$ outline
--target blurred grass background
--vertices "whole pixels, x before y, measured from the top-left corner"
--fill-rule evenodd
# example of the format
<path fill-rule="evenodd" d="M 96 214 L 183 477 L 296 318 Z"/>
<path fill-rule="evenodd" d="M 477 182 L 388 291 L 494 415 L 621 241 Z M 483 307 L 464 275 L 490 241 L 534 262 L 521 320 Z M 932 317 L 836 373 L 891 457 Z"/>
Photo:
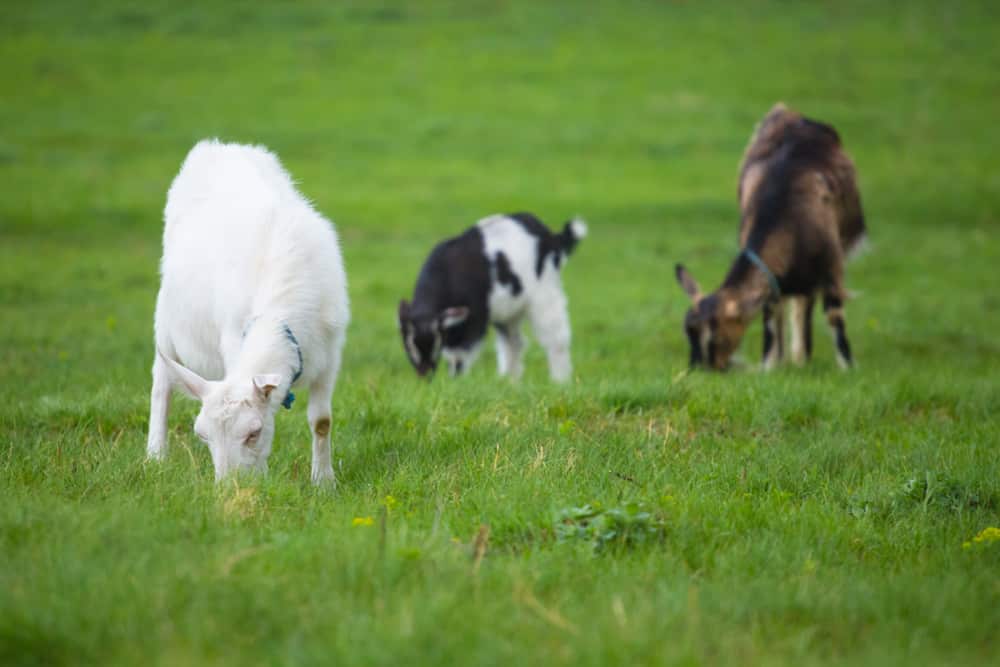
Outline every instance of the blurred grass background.
<path fill-rule="evenodd" d="M 0 605 L 0 659 L 9 664 L 510 662 L 811 663 L 992 662 L 999 607 L 996 547 L 961 548 L 997 518 L 998 266 L 1000 17 L 995 3 L 433 2 L 416 3 L 10 2 L 0 17 Z M 334 410 L 340 485 L 335 495 L 310 489 L 304 408 L 280 415 L 270 478 L 215 487 L 208 457 L 190 433 L 191 403 L 174 402 L 171 459 L 161 468 L 143 466 L 153 307 L 165 191 L 190 145 L 207 136 L 268 145 L 341 234 L 354 314 Z M 685 377 L 684 296 L 673 280 L 673 264 L 683 260 L 705 286 L 717 285 L 736 250 L 738 161 L 755 122 L 778 99 L 837 127 L 858 167 L 873 249 L 848 267 L 848 328 L 860 368 L 840 375 L 818 317 L 816 358 L 809 368 Z M 395 311 L 432 244 L 492 212 L 527 209 L 554 225 L 577 213 L 589 219 L 592 232 L 564 273 L 574 327 L 575 384 L 549 387 L 538 346 L 529 349 L 527 378 L 519 387 L 496 381 L 490 354 L 462 381 L 417 382 L 397 341 Z M 595 557 L 589 546 L 556 541 L 552 527 L 560 510 L 586 503 L 612 507 L 641 502 L 666 528 L 655 543 Z M 478 567 L 470 564 L 480 523 L 491 526 L 489 549 Z M 759 360 L 759 326 L 743 342 L 747 361 Z"/>

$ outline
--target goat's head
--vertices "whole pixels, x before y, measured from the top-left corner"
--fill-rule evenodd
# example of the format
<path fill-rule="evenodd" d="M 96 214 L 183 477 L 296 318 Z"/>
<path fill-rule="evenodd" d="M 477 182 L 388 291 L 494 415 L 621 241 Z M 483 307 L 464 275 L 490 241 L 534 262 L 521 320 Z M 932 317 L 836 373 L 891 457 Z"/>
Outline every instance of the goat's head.
<path fill-rule="evenodd" d="M 273 374 L 260 375 L 236 383 L 230 380 L 214 381 L 206 380 L 193 371 L 161 354 L 171 378 L 171 383 L 192 397 L 201 401 L 201 409 L 194 423 L 194 432 L 210 449 L 217 480 L 237 470 L 266 471 L 274 433 L 274 414 L 278 405 L 277 397 L 273 393 L 282 382 L 281 376 Z"/>
<path fill-rule="evenodd" d="M 733 290 L 724 287 L 709 295 L 703 295 L 698 284 L 682 264 L 676 265 L 676 276 L 679 283 L 692 302 L 692 306 L 686 313 L 684 327 L 690 346 L 690 367 L 703 366 L 715 370 L 726 370 L 729 366 L 732 355 L 738 347 L 754 311 L 754 304 L 743 299 Z"/>
<path fill-rule="evenodd" d="M 405 350 L 409 359 L 419 376 L 428 378 L 434 373 L 440 360 L 445 330 L 463 323 L 469 315 L 469 309 L 465 307 L 450 307 L 438 312 L 417 311 L 407 301 L 402 300 L 399 305 L 398 317 L 400 330 Z"/>

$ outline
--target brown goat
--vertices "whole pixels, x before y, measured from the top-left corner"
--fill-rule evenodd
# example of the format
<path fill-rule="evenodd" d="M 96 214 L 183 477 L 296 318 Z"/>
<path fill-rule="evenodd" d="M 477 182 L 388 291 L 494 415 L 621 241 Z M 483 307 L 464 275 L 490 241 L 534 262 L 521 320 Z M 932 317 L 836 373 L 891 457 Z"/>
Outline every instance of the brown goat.
<path fill-rule="evenodd" d="M 824 311 L 835 338 L 838 362 L 844 369 L 853 363 L 846 333 L 843 306 L 847 296 L 844 281 L 844 259 L 863 242 L 866 231 L 853 163 L 843 150 L 834 127 L 808 119 L 779 103 L 773 107 L 758 125 L 744 154 L 737 193 L 741 209 L 740 250 L 719 290 L 704 296 L 696 281 L 680 263 L 676 267 L 676 278 L 693 303 L 684 320 L 690 347 L 690 363 L 720 370 L 726 369 L 751 320 L 763 309 L 764 326 L 763 366 L 770 369 L 784 354 L 782 323 L 783 305 L 788 301 L 792 307 L 792 358 L 797 364 L 812 356 L 811 314 L 817 292 L 822 295 Z"/>

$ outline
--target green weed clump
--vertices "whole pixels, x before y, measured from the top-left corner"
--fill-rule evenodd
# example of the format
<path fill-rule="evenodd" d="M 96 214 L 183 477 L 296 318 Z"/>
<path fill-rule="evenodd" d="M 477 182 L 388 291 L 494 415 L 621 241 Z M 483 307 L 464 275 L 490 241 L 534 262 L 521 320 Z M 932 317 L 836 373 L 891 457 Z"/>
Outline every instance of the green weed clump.
<path fill-rule="evenodd" d="M 665 522 L 644 509 L 640 503 L 629 503 L 621 507 L 603 508 L 599 503 L 567 508 L 559 512 L 554 523 L 554 532 L 558 542 L 582 542 L 590 545 L 595 553 L 620 551 L 654 543 L 662 540 L 665 534 Z"/>
<path fill-rule="evenodd" d="M 872 515 L 891 516 L 913 511 L 933 511 L 958 514 L 981 508 L 994 511 L 997 507 L 996 494 L 975 488 L 970 488 L 956 478 L 927 471 L 917 476 L 911 477 L 880 499 L 851 499 L 850 512 L 856 516 Z"/>

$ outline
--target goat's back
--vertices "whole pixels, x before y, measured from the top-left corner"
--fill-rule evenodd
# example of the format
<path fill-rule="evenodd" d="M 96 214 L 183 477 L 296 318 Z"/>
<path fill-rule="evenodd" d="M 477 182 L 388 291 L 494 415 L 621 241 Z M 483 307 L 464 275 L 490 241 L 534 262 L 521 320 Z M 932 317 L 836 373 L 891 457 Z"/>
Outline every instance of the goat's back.
<path fill-rule="evenodd" d="M 751 235 L 766 234 L 778 224 L 811 224 L 824 227 L 838 240 L 842 253 L 850 253 L 865 236 L 865 226 L 853 162 L 842 149 L 838 132 L 829 125 L 806 118 L 779 103 L 758 124 L 746 149 L 741 167 L 738 193 L 742 212 L 741 244 L 745 245 Z"/>
<path fill-rule="evenodd" d="M 291 326 L 302 344 L 323 338 L 323 327 L 345 328 L 349 317 L 345 275 L 336 232 L 328 221 L 316 212 L 298 191 L 276 157 L 264 148 L 208 140 L 200 142 L 190 151 L 169 190 L 165 210 L 161 288 L 157 304 L 156 324 L 158 344 L 170 347 L 195 337 L 203 348 L 238 331 L 249 318 L 264 313 L 276 314 Z"/>

